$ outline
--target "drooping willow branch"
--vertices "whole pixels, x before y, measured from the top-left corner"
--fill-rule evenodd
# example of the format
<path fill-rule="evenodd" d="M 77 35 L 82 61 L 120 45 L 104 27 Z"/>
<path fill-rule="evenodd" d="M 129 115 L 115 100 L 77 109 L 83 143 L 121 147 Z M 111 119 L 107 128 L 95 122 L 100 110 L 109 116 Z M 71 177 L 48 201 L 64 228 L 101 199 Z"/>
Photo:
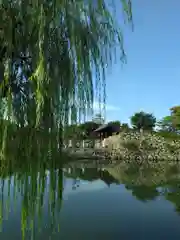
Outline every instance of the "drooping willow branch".
<path fill-rule="evenodd" d="M 63 125 L 70 121 L 76 121 L 78 117 L 84 116 L 92 110 L 95 93 L 99 94 L 99 101 L 105 102 L 106 98 L 105 85 L 105 70 L 107 65 L 111 65 L 114 55 L 113 49 L 120 49 L 120 55 L 123 59 L 126 56 L 123 48 L 123 40 L 121 31 L 107 5 L 104 0 L 98 0 L 96 5 L 92 5 L 92 1 L 87 0 L 71 1 L 64 0 L 60 1 L 31 1 L 27 0 L 23 1 L 18 0 L 16 1 L 4 1 L 0 8 L 0 13 L 3 19 L 0 34 L 1 50 L 2 54 L 0 60 L 0 70 L 1 98 L 7 99 L 7 92 L 11 93 L 12 116 L 17 125 L 23 126 L 41 127 L 47 130 L 58 130 L 60 122 Z M 121 0 L 123 10 L 127 17 L 128 21 L 132 21 L 131 6 L 129 0 Z M 7 62 L 12 66 L 6 70 Z"/>

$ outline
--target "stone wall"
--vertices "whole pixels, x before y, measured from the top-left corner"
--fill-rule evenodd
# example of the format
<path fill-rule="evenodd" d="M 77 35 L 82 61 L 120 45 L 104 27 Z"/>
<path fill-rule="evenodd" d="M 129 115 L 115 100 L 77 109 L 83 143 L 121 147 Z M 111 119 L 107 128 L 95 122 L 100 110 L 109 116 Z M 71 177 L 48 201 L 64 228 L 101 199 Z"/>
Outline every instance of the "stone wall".
<path fill-rule="evenodd" d="M 135 159 L 139 160 L 143 159 L 150 160 L 179 160 L 180 162 L 180 140 L 168 140 L 163 137 L 156 135 L 158 134 L 148 133 L 144 133 L 142 134 L 138 132 L 134 132 L 126 133 L 125 132 L 118 135 L 110 137 L 104 140 L 104 146 L 109 154 L 111 158 L 120 159 Z"/>

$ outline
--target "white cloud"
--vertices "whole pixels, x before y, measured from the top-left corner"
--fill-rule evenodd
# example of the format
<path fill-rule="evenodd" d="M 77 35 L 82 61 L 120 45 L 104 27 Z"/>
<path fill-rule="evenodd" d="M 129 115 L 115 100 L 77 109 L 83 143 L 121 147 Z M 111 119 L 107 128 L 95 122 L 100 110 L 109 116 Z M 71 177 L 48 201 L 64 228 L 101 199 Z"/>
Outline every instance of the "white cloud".
<path fill-rule="evenodd" d="M 107 111 L 118 111 L 121 109 L 118 107 L 113 105 L 107 104 L 106 103 L 105 108 Z M 96 111 L 97 110 L 99 110 L 99 108 L 103 109 L 103 103 L 100 103 L 99 105 L 99 103 L 95 101 L 93 105 L 93 109 Z"/>

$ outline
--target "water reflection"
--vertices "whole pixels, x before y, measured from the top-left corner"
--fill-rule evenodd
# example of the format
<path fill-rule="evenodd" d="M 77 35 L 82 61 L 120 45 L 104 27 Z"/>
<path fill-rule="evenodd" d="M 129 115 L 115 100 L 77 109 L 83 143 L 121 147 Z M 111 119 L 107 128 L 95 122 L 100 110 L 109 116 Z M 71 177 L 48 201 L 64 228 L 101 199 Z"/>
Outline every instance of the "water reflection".
<path fill-rule="evenodd" d="M 62 166 L 61 161 L 42 161 L 34 161 L 27 163 L 6 161 L 1 167 L 0 173 L 1 175 L 0 186 L 1 190 L 0 201 L 0 211 L 1 239 L 28 239 L 32 236 L 32 239 L 49 239 L 50 235 L 53 239 L 68 239 L 69 233 L 67 225 L 72 223 L 72 219 L 67 220 L 67 216 L 79 211 L 81 211 L 81 222 L 85 221 L 87 213 L 91 219 L 87 220 L 89 225 L 91 221 L 96 221 L 105 217 L 108 222 L 107 217 L 113 221 L 115 225 L 108 225 L 114 233 L 114 237 L 118 237 L 118 232 L 122 231 L 117 223 L 120 216 L 119 207 L 126 209 L 123 216 L 127 223 L 133 219 L 138 218 L 138 214 L 135 209 L 135 199 L 139 202 L 148 204 L 160 199 L 163 201 L 173 205 L 176 213 L 180 214 L 180 165 L 177 163 L 167 163 L 163 162 L 155 163 L 145 163 L 141 164 L 135 163 L 120 163 L 112 165 L 103 166 L 99 165 L 94 167 L 87 162 L 85 163 L 81 162 L 71 163 Z M 73 239 L 75 232 L 80 239 L 97 239 L 104 237 L 104 239 L 113 239 L 112 236 L 101 233 L 106 229 L 105 224 L 99 231 L 94 224 L 91 230 L 96 232 L 90 238 L 84 233 L 89 230 L 83 228 L 78 231 L 72 227 L 72 234 L 70 239 Z M 178 222 L 177 216 L 173 215 L 173 220 Z M 155 204 L 151 209 L 152 213 L 156 209 Z M 123 197 L 128 196 L 127 200 L 123 202 Z M 89 209 L 82 206 L 88 204 Z M 169 209 L 170 204 L 165 206 L 167 206 L 165 210 Z M 131 209 L 131 215 L 128 209 Z M 180 237 L 180 230 L 176 230 L 178 231 Z M 97 231 L 101 232 L 100 236 Z"/>
<path fill-rule="evenodd" d="M 140 164 L 135 162 L 131 163 L 120 163 L 114 167 L 109 167 L 107 164 L 107 167 L 102 169 L 94 168 L 89 168 L 87 163 L 83 166 L 85 167 L 87 164 L 87 168 L 84 169 L 80 168 L 74 168 L 73 166 L 69 172 L 65 171 L 65 176 L 70 178 L 83 180 L 92 181 L 100 179 L 108 186 L 112 184 L 123 184 L 128 191 L 131 191 L 131 193 L 136 199 L 144 202 L 157 199 L 160 195 L 174 204 L 177 211 L 178 212 L 180 208 L 180 164 L 176 162 L 166 163 L 168 162 L 148 163 L 144 163 Z"/>
<path fill-rule="evenodd" d="M 20 218 L 21 225 L 18 232 L 16 229 L 17 236 L 23 239 L 27 239 L 28 236 L 35 238 L 37 231 L 41 232 L 43 224 L 44 219 L 49 219 L 47 228 L 48 227 L 52 233 L 58 226 L 56 223 L 57 215 L 60 211 L 61 207 L 62 196 L 63 186 L 63 178 L 62 167 L 52 162 L 52 164 L 46 164 L 42 162 L 35 161 L 25 165 L 17 162 L 16 165 L 13 161 L 13 166 L 12 168 L 12 162 L 7 161 L 5 165 L 1 169 L 1 181 L 0 179 L 1 193 L 0 207 L 1 213 L 0 212 L 1 220 L 1 224 L 6 230 L 8 223 L 4 220 L 10 219 L 12 214 L 14 214 L 15 220 Z M 14 166 L 14 172 L 11 171 Z M 20 167 L 24 167 L 21 170 Z M 45 224 L 47 225 L 47 221 Z"/>

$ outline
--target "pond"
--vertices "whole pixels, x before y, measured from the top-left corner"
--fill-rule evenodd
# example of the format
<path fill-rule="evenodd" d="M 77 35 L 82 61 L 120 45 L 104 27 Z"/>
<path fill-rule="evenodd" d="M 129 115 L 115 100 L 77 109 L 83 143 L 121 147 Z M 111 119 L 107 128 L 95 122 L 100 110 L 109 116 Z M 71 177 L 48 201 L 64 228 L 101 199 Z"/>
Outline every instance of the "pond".
<path fill-rule="evenodd" d="M 12 166 L 8 162 L 1 175 L 0 209 L 1 223 L 1 228 L 0 239 L 11 239 L 15 240 L 24 239 L 53 239 L 72 240 L 76 239 L 85 240 L 94 240 L 105 239 L 109 240 L 122 239 L 174 239 L 180 239 L 180 165 L 176 163 L 131 163 L 101 164 L 90 164 L 88 161 L 65 164 L 58 167 L 53 165 L 47 170 L 45 165 L 35 162 L 31 165 L 27 165 L 21 170 L 17 168 L 12 171 Z"/>

